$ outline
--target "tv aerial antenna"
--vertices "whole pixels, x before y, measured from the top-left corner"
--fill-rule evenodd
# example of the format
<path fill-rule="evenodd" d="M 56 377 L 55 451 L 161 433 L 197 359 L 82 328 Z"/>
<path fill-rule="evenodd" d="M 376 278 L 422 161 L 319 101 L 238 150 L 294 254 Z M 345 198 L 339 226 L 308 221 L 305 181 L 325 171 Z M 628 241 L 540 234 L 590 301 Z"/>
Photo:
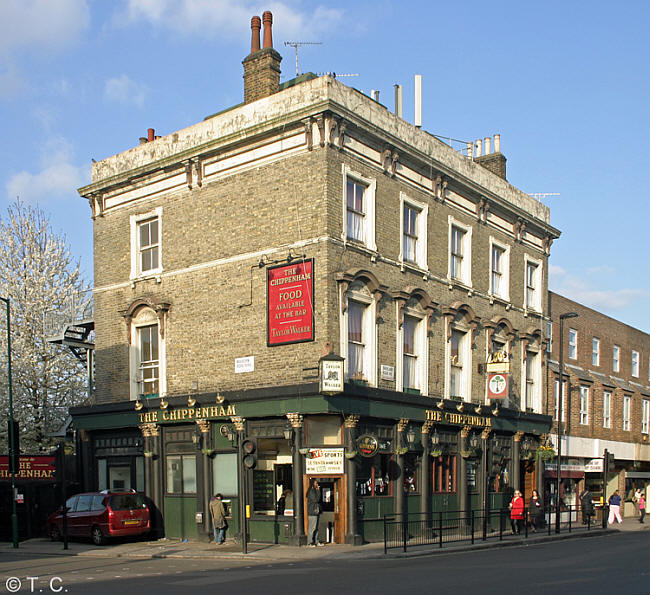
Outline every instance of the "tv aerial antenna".
<path fill-rule="evenodd" d="M 344 77 L 356 77 L 361 75 L 358 73 L 346 73 L 326 72 L 322 72 L 317 74 L 319 75 L 317 76 L 322 76 L 326 75 L 330 76 L 335 79 L 337 78 Z"/>
<path fill-rule="evenodd" d="M 560 193 L 532 193 L 529 195 L 540 201 L 544 199 L 549 197 L 560 196 Z"/>
<path fill-rule="evenodd" d="M 298 46 L 317 45 L 322 45 L 322 42 L 293 41 L 285 41 L 284 44 L 285 46 L 289 46 L 294 48 L 295 52 L 296 78 L 300 73 L 299 69 L 298 54 Z"/>

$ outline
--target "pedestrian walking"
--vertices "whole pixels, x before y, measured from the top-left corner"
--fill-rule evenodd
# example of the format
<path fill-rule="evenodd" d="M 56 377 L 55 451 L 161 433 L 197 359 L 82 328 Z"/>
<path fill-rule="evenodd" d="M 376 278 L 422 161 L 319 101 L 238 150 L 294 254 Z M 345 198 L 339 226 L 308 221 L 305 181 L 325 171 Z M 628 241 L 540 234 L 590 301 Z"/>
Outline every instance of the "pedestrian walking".
<path fill-rule="evenodd" d="M 523 527 L 523 521 L 525 517 L 525 504 L 521 493 L 519 490 L 515 490 L 513 498 L 509 504 L 511 524 L 513 534 L 519 535 Z"/>
<path fill-rule="evenodd" d="M 632 499 L 634 505 L 635 511 L 635 515 L 639 517 L 640 513 L 639 500 L 642 493 L 640 489 L 638 488 L 637 488 L 634 493 Z"/>
<path fill-rule="evenodd" d="M 623 523 L 620 512 L 621 497 L 616 489 L 609 499 L 609 509 L 610 507 L 608 522 L 610 524 L 612 524 L 615 517 L 618 523 Z"/>
<path fill-rule="evenodd" d="M 588 488 L 584 487 L 586 488 L 580 493 L 579 499 L 581 504 L 582 518 L 582 524 L 590 524 L 590 517 L 595 514 L 592 495 Z"/>
<path fill-rule="evenodd" d="M 529 504 L 529 518 L 533 533 L 536 532 L 538 527 L 541 528 L 543 524 L 544 516 L 544 510 L 542 501 L 537 490 L 533 490 Z"/>
<path fill-rule="evenodd" d="M 307 536 L 308 542 L 308 546 L 313 547 L 325 545 L 318 540 L 319 519 L 322 509 L 320 504 L 321 496 L 321 492 L 317 478 L 311 478 L 311 485 L 307 493 L 308 534 Z"/>
<path fill-rule="evenodd" d="M 220 545 L 224 543 L 227 526 L 225 506 L 222 501 L 222 494 L 218 493 L 210 499 L 209 507 L 212 518 L 214 537 L 214 541 L 215 545 Z"/>
<path fill-rule="evenodd" d="M 640 517 L 639 523 L 644 524 L 644 521 L 646 509 L 646 501 L 645 496 L 643 492 L 641 492 L 638 502 Z"/>

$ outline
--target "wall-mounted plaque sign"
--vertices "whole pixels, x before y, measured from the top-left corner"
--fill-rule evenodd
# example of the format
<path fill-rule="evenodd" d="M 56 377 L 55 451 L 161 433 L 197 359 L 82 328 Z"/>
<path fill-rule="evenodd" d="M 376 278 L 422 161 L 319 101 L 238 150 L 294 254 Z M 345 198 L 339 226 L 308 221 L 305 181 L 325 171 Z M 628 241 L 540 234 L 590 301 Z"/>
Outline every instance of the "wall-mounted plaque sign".
<path fill-rule="evenodd" d="M 377 453 L 379 445 L 376 437 L 372 435 L 368 434 L 363 434 L 357 438 L 357 450 L 360 455 L 367 458 L 371 458 Z"/>
<path fill-rule="evenodd" d="M 505 399 L 508 395 L 508 374 L 502 373 L 488 373 L 488 399 Z"/>
<path fill-rule="evenodd" d="M 267 345 L 272 346 L 309 341 L 314 340 L 313 307 L 313 258 L 286 265 L 267 268 Z"/>
<path fill-rule="evenodd" d="M 309 454 L 305 460 L 305 470 L 307 475 L 327 474 L 331 473 L 336 474 L 342 474 L 344 471 L 344 448 L 320 448 L 318 449 L 310 449 Z"/>

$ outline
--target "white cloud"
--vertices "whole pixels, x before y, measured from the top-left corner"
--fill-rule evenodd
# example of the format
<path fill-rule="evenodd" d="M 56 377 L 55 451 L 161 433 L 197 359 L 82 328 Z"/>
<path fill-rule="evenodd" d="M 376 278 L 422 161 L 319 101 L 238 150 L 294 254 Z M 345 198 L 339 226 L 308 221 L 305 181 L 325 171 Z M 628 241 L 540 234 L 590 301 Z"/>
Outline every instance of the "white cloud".
<path fill-rule="evenodd" d="M 16 96 L 25 88 L 26 84 L 24 80 L 12 62 L 6 60 L 5 64 L 0 63 L 0 99 L 10 99 Z"/>
<path fill-rule="evenodd" d="M 625 308 L 636 302 L 650 298 L 650 290 L 642 288 L 626 288 L 608 289 L 602 287 L 603 278 L 599 279 L 600 287 L 596 288 L 592 286 L 591 282 L 570 273 L 561 267 L 550 265 L 549 270 L 549 286 L 552 291 L 601 312 L 609 312 Z M 596 272 L 589 269 L 588 274 Z M 606 269 L 610 267 L 600 267 Z"/>
<path fill-rule="evenodd" d="M 7 54 L 20 49 L 40 50 L 45 48 L 51 51 L 70 45 L 86 30 L 90 22 L 90 12 L 86 0 L 1 0 L 0 5 L 0 54 Z"/>
<path fill-rule="evenodd" d="M 231 38 L 235 37 L 250 36 L 250 18 L 255 15 L 261 16 L 265 10 L 271 10 L 274 18 L 273 31 L 275 48 L 279 47 L 278 40 L 296 36 L 312 38 L 322 32 L 330 30 L 342 20 L 344 11 L 319 5 L 307 12 L 294 8 L 291 2 L 264 2 L 245 0 L 128 0 L 125 11 L 117 15 L 115 21 L 120 24 L 131 24 L 143 21 L 160 28 L 169 29 L 185 35 L 200 35 L 204 37 L 213 37 L 217 35 Z"/>
<path fill-rule="evenodd" d="M 129 78 L 126 74 L 122 74 L 121 76 L 109 79 L 105 85 L 105 97 L 109 100 L 125 105 L 132 104 L 138 107 L 143 107 L 148 90 L 144 84 L 138 83 Z"/>
<path fill-rule="evenodd" d="M 33 173 L 24 170 L 14 174 L 6 184 L 7 195 L 9 199 L 19 198 L 25 202 L 46 202 L 67 197 L 76 197 L 76 189 L 88 182 L 90 167 L 78 167 L 72 163 L 72 151 L 69 142 L 62 138 L 52 138 L 44 143 L 40 172 Z"/>

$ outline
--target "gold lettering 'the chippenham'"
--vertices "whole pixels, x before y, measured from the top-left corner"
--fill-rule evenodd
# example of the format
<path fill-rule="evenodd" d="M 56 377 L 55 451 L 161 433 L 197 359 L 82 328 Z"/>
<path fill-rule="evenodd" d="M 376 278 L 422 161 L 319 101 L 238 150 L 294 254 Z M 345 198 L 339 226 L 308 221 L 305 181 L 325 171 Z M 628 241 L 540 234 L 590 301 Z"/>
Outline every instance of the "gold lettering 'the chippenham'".
<path fill-rule="evenodd" d="M 178 409 L 174 410 L 152 411 L 138 414 L 140 423 L 158 423 L 159 421 L 168 422 L 172 422 L 176 421 L 180 422 L 195 419 L 206 419 L 228 417 L 232 417 L 237 415 L 235 405 L 219 405 L 203 407 Z"/>
<path fill-rule="evenodd" d="M 492 427 L 492 419 L 490 418 L 466 414 L 448 412 L 444 412 L 433 410 L 426 410 L 426 420 L 431 421 L 456 425 L 465 425 L 481 427 Z"/>

